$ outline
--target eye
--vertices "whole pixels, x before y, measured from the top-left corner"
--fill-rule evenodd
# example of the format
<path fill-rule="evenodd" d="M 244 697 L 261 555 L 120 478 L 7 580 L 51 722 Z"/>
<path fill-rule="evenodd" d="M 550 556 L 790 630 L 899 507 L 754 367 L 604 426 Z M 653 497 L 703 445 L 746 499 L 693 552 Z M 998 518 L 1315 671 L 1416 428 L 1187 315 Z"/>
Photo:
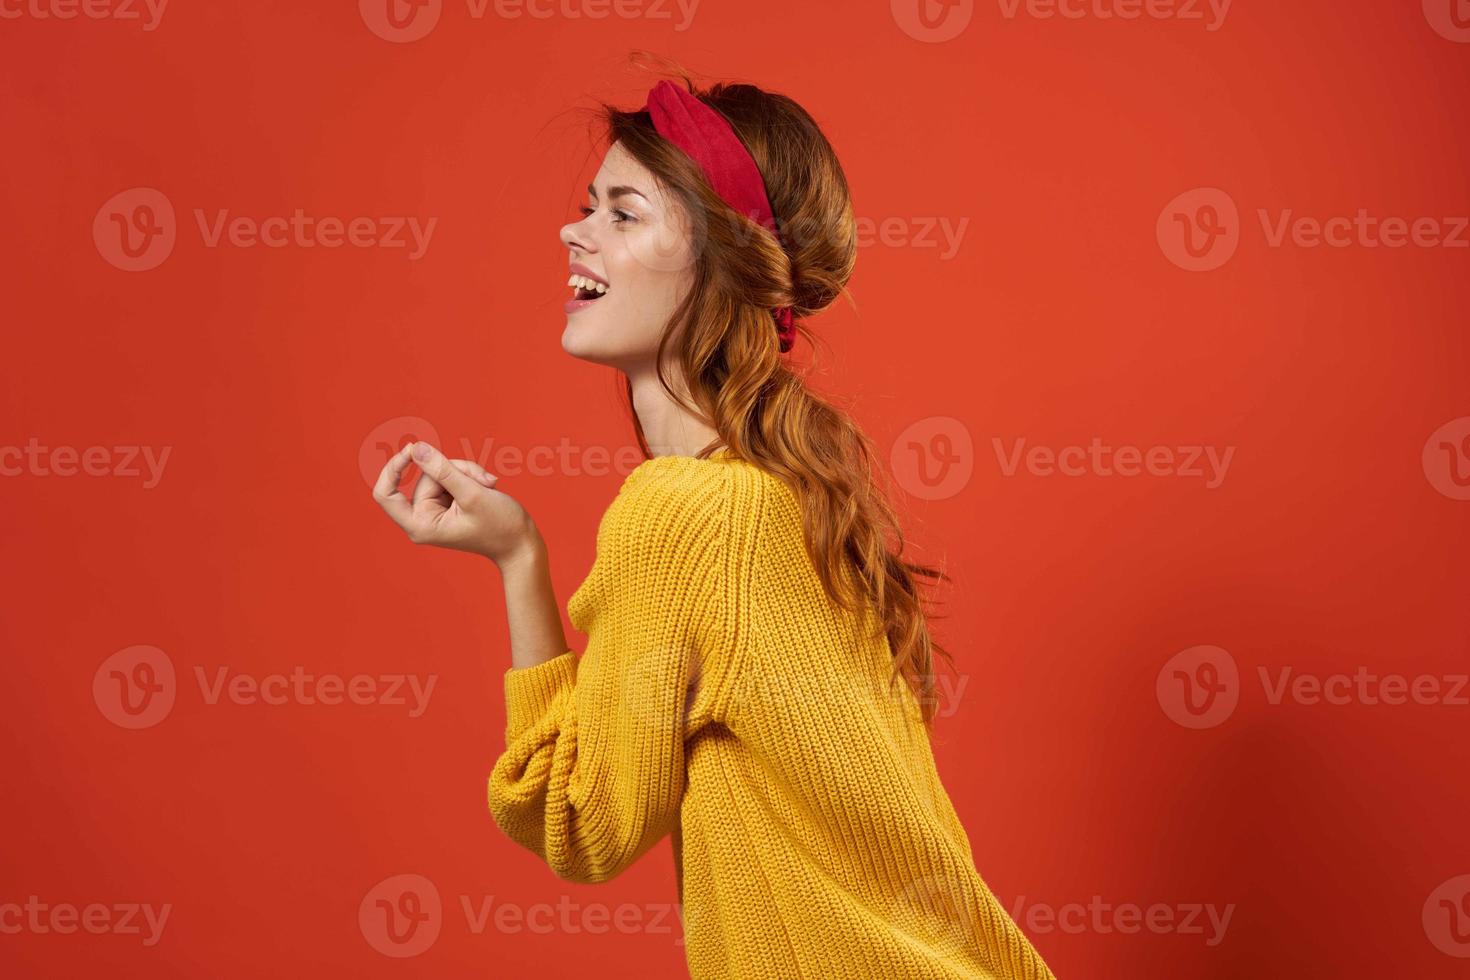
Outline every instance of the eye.
<path fill-rule="evenodd" d="M 612 216 L 612 223 L 616 224 L 638 220 L 632 214 L 622 209 L 609 209 Z M 584 218 L 593 214 L 597 209 L 593 207 L 584 205 L 577 209 Z"/>

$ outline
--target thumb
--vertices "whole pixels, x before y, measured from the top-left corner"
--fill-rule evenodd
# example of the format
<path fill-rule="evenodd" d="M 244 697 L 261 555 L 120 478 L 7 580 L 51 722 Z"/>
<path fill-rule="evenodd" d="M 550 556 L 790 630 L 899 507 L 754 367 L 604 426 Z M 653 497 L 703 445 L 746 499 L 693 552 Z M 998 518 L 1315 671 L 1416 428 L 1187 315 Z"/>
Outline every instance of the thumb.
<path fill-rule="evenodd" d="M 411 451 L 412 457 L 424 472 L 441 485 L 460 503 L 466 503 L 483 488 L 478 482 L 453 465 L 445 456 L 428 442 L 415 442 Z"/>

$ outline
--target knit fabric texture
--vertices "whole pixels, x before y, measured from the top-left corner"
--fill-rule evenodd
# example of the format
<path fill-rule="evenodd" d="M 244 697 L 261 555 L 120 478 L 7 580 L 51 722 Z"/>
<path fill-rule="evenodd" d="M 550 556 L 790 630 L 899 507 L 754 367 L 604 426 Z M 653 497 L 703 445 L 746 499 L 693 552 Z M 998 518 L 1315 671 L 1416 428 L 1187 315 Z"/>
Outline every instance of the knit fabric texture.
<path fill-rule="evenodd" d="M 570 621 L 589 638 L 582 657 L 571 650 L 535 666 L 505 671 L 506 745 L 488 780 L 488 805 L 496 825 L 566 880 L 588 884 L 612 879 L 666 837 L 671 839 L 691 980 L 954 980 L 958 978 L 1054 979 L 1049 968 L 978 874 L 967 835 L 940 781 L 916 698 L 902 679 L 890 685 L 893 653 L 872 612 L 846 614 L 828 600 L 804 546 L 798 501 L 784 482 L 722 449 L 710 457 L 663 456 L 644 461 L 628 474 L 598 526 L 594 567 L 567 602 Z"/>

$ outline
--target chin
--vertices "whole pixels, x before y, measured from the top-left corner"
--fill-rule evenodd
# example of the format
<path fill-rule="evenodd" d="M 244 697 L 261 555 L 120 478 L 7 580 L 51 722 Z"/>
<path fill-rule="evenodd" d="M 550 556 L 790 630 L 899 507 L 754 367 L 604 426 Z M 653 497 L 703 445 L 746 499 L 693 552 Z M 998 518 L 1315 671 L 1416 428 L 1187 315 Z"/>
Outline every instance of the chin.
<path fill-rule="evenodd" d="M 659 337 L 656 332 L 649 335 L 639 332 L 637 336 L 631 336 L 627 324 L 612 318 L 586 319 L 587 311 L 569 315 L 560 341 L 564 352 L 575 358 L 628 371 L 644 360 L 651 361 L 655 355 Z"/>
<path fill-rule="evenodd" d="M 595 331 L 589 330 L 587 326 L 568 317 L 568 321 L 561 337 L 561 345 L 564 352 L 572 357 L 598 364 L 612 364 L 617 360 L 615 351 L 605 350 L 599 340 L 606 340 Z"/>

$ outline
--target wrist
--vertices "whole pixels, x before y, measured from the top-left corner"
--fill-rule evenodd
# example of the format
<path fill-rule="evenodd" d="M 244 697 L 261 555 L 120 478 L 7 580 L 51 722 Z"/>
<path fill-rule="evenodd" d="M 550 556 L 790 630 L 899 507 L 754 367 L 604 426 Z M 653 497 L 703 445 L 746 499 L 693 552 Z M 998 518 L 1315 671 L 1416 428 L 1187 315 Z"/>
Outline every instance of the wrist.
<path fill-rule="evenodd" d="M 533 523 L 522 535 L 519 542 L 509 549 L 500 558 L 492 558 L 503 573 L 530 565 L 544 557 L 546 553 L 545 542 Z"/>

